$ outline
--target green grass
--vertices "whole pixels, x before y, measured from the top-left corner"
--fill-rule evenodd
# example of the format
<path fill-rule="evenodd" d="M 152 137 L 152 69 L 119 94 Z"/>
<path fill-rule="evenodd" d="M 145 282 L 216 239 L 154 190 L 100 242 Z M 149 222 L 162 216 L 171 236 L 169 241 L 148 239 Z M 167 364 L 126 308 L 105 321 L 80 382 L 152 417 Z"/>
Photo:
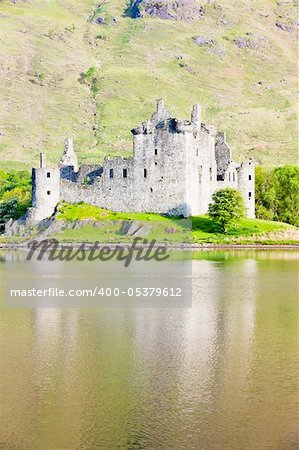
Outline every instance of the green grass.
<path fill-rule="evenodd" d="M 101 243 L 128 243 L 133 241 L 134 237 L 120 234 L 121 224 L 118 220 L 113 223 L 108 223 L 107 221 L 103 228 L 94 227 L 90 225 L 86 225 L 79 229 L 74 230 L 70 229 L 65 230 L 50 237 L 56 238 L 61 242 L 73 243 L 71 242 L 93 242 L 98 241 Z M 165 227 L 163 228 L 162 224 L 156 224 L 151 233 L 141 238 L 149 241 L 154 240 L 162 243 L 190 243 L 191 241 L 189 230 L 185 233 L 183 229 L 178 229 L 177 233 L 169 235 L 165 234 Z"/>
<path fill-rule="evenodd" d="M 66 221 L 66 225 L 69 222 L 74 222 L 78 220 L 88 220 L 89 223 L 78 229 L 66 229 L 54 236 L 61 241 L 67 242 L 80 241 L 84 242 L 88 241 L 91 242 L 97 240 L 101 242 L 131 242 L 134 237 L 121 234 L 121 228 L 124 221 L 134 221 L 146 225 L 150 225 L 151 229 L 150 233 L 146 235 L 146 239 L 154 239 L 159 242 L 191 242 L 191 224 L 190 220 L 175 218 L 152 213 L 131 213 L 113 212 L 102 208 L 82 203 L 72 205 L 63 203 L 58 205 L 58 210 L 57 219 Z"/>
<path fill-rule="evenodd" d="M 226 235 L 222 233 L 219 225 L 207 216 L 200 216 L 189 219 L 181 219 L 150 213 L 122 213 L 109 211 L 98 207 L 81 203 L 72 205 L 63 203 L 59 207 L 57 219 L 66 221 L 66 227 L 69 222 L 75 222 L 80 219 L 89 221 L 79 229 L 73 229 L 67 228 L 53 236 L 63 242 L 91 242 L 95 241 L 106 242 L 130 242 L 134 237 L 121 234 L 121 228 L 124 221 L 137 221 L 151 227 L 151 231 L 146 235 L 146 239 L 154 239 L 158 242 L 181 243 L 179 242 L 206 244 L 257 244 L 261 243 L 268 244 L 289 244 L 298 243 L 294 237 L 283 234 L 297 229 L 285 223 L 262 220 L 244 218 L 235 223 L 229 225 Z"/>
<path fill-rule="evenodd" d="M 251 155 L 265 164 L 295 163 L 297 158 L 296 97 L 297 82 L 296 53 L 296 38 L 294 34 L 281 31 L 274 25 L 277 20 L 277 3 L 269 0 L 252 0 L 249 7 L 248 0 L 223 0 L 214 4 L 204 0 L 206 13 L 202 20 L 191 22 L 177 22 L 148 19 L 133 20 L 123 15 L 127 2 L 123 0 L 105 3 L 104 11 L 97 11 L 94 0 L 79 1 L 71 0 L 45 2 L 41 0 L 25 2 L 0 1 L 0 51 L 1 57 L 0 80 L 0 167 L 30 167 L 38 161 L 38 155 L 41 150 L 46 152 L 49 163 L 56 163 L 62 152 L 65 136 L 73 136 L 80 163 L 99 162 L 106 153 L 128 155 L 132 150 L 130 130 L 153 112 L 155 98 L 165 97 L 167 106 L 176 116 L 189 118 L 192 103 L 201 102 L 203 109 L 203 121 L 213 124 L 226 131 L 236 160 Z M 266 44 L 257 50 L 239 49 L 234 42 L 234 38 L 251 31 L 264 37 Z M 213 52 L 214 48 L 199 47 L 193 43 L 192 36 L 201 35 L 212 37 L 225 52 L 223 61 Z M 78 81 L 81 73 L 86 73 L 93 66 L 97 75 L 96 85 L 91 87 Z M 95 13 L 114 18 L 118 21 L 109 25 L 99 25 L 89 22 Z M 261 16 L 261 11 L 267 11 L 267 17 Z"/>
<path fill-rule="evenodd" d="M 169 217 L 158 214 L 152 213 L 137 213 L 115 212 L 111 211 L 95 206 L 84 203 L 70 204 L 64 203 L 58 204 L 58 209 L 57 220 L 63 220 L 72 221 L 85 219 L 98 220 L 131 220 L 150 221 L 169 222 L 178 221 L 179 219 L 174 218 L 170 219 Z"/>
<path fill-rule="evenodd" d="M 223 234 L 218 224 L 216 223 L 207 216 L 192 217 L 192 237 L 194 243 L 211 243 L 215 244 L 238 243 L 248 244 L 251 243 L 262 243 L 266 240 L 260 238 L 270 233 L 272 234 L 284 232 L 291 229 L 296 229 L 289 225 L 281 222 L 277 222 L 255 219 L 243 218 L 236 222 L 228 225 L 227 233 Z M 270 244 L 278 241 L 274 238 L 270 238 L 266 241 Z"/>

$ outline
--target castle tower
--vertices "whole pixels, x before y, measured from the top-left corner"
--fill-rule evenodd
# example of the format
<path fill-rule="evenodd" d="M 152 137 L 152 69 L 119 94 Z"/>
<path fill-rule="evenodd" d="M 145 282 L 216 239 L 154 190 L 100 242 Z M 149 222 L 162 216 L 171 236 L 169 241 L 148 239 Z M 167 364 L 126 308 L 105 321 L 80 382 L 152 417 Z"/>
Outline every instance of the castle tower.
<path fill-rule="evenodd" d="M 255 173 L 254 164 L 251 158 L 246 162 L 242 163 L 238 171 L 238 188 L 242 194 L 244 199 L 244 202 L 246 210 L 246 216 L 249 218 L 255 218 Z"/>
<path fill-rule="evenodd" d="M 52 215 L 60 198 L 60 172 L 58 167 L 47 167 L 46 162 L 45 153 L 40 153 L 40 164 L 38 168 L 32 168 L 32 205 L 35 209 L 34 214 L 34 220 L 40 221 Z"/>
<path fill-rule="evenodd" d="M 190 216 L 191 206 L 191 198 L 193 191 L 187 191 L 187 187 L 191 182 L 188 177 L 188 169 L 192 164 L 189 160 L 189 153 L 194 153 L 192 147 L 194 138 L 193 134 L 194 126 L 190 121 L 175 119 L 165 108 L 163 99 L 157 99 L 156 108 L 150 120 L 132 130 L 133 135 L 134 175 L 134 209 L 141 211 L 154 211 L 176 215 Z"/>
<path fill-rule="evenodd" d="M 60 166 L 67 167 L 73 167 L 75 173 L 76 172 L 78 171 L 78 159 L 73 147 L 73 143 L 72 138 L 68 137 L 65 141 L 65 146 L 60 162 Z"/>

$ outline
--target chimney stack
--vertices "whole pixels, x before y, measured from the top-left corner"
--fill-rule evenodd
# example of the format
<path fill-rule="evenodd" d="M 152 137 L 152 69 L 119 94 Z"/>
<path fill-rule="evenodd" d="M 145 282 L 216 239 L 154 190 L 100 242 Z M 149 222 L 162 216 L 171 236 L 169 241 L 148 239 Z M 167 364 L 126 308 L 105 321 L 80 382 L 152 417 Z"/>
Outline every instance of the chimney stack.
<path fill-rule="evenodd" d="M 158 99 L 156 103 L 157 108 L 157 112 L 159 113 L 163 111 L 164 109 L 164 99 L 160 98 L 162 99 Z"/>
<path fill-rule="evenodd" d="M 46 158 L 45 153 L 41 152 L 40 155 L 40 168 L 46 168 Z"/>
<path fill-rule="evenodd" d="M 191 122 L 200 127 L 201 123 L 201 106 L 199 104 L 195 104 L 192 109 L 191 118 Z"/>
<path fill-rule="evenodd" d="M 72 152 L 74 151 L 73 146 L 73 141 L 71 137 L 67 137 L 69 138 L 66 138 L 65 143 L 65 148 L 68 152 Z"/>

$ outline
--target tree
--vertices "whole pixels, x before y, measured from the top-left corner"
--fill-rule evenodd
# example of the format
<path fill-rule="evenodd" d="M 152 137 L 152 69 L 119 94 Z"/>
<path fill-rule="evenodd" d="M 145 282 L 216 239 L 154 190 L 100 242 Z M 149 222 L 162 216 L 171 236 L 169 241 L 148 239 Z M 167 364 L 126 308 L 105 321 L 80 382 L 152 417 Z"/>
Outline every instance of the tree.
<path fill-rule="evenodd" d="M 227 224 L 232 221 L 240 218 L 245 215 L 245 210 L 243 198 L 239 191 L 233 188 L 227 187 L 228 188 L 221 189 L 215 192 L 212 197 L 213 202 L 209 206 L 208 212 L 211 218 L 212 218 L 221 225 L 222 231 L 226 234 L 227 228 Z"/>
<path fill-rule="evenodd" d="M 10 218 L 16 219 L 19 217 L 18 204 L 17 199 L 13 199 L 6 202 L 4 202 L 0 203 L 0 232 L 1 234 L 4 230 L 5 224 Z"/>
<path fill-rule="evenodd" d="M 297 166 L 288 165 L 272 169 L 268 169 L 261 167 L 256 167 L 255 178 L 256 183 L 255 187 L 256 201 L 256 218 L 263 219 L 281 221 L 289 223 L 293 225 L 299 226 L 299 169 Z"/>
<path fill-rule="evenodd" d="M 274 171 L 276 182 L 276 188 L 277 210 L 278 220 L 284 221 L 293 225 L 299 226 L 299 167 L 295 166 L 287 165 L 286 166 L 277 168 Z"/>
<path fill-rule="evenodd" d="M 22 188 L 29 193 L 31 192 L 31 176 L 29 172 L 25 171 L 12 170 L 8 172 L 4 171 L 5 170 L 0 170 L 0 200 L 2 200 L 3 195 L 7 192 L 12 190 L 16 188 Z"/>
<path fill-rule="evenodd" d="M 255 170 L 255 207 L 256 217 L 260 219 L 269 220 L 277 220 L 276 182 L 276 178 L 273 170 L 267 169 L 261 166 L 257 166 Z"/>
<path fill-rule="evenodd" d="M 16 187 L 11 190 L 5 192 L 2 196 L 2 201 L 5 202 L 9 200 L 16 199 L 21 208 L 23 205 L 26 209 L 30 206 L 31 202 L 31 192 L 26 189 L 27 188 L 21 187 Z"/>
<path fill-rule="evenodd" d="M 17 219 L 23 215 L 31 204 L 31 176 L 29 172 L 23 171 L 12 170 L 8 172 L 0 169 L 0 231 L 1 233 L 4 229 L 5 222 L 9 220 L 10 218 Z"/>

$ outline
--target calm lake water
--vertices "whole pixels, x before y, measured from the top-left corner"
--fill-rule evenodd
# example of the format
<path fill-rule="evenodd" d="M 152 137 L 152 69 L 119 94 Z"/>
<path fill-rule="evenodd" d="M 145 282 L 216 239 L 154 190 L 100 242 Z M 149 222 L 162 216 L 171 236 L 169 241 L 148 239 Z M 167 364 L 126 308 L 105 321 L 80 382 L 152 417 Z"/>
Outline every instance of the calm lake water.
<path fill-rule="evenodd" d="M 296 434 L 298 415 L 296 402 L 298 398 L 297 383 L 298 329 L 297 316 L 299 251 L 267 251 L 197 252 L 193 261 L 193 308 L 104 308 L 100 309 L 56 308 L 15 309 L 2 306 L 0 321 L 0 389 L 1 396 L 0 417 L 0 448 L 7 450 L 73 450 L 77 449 L 130 450 L 293 450 L 299 448 Z M 4 300 L 5 266 L 12 253 L 2 252 L 0 256 L 0 291 Z M 18 267 L 21 274 L 27 263 L 19 259 Z M 63 277 L 66 261 L 59 269 Z M 29 270 L 38 270 L 33 264 Z"/>

